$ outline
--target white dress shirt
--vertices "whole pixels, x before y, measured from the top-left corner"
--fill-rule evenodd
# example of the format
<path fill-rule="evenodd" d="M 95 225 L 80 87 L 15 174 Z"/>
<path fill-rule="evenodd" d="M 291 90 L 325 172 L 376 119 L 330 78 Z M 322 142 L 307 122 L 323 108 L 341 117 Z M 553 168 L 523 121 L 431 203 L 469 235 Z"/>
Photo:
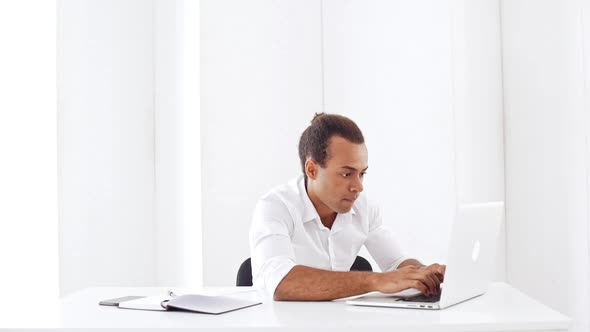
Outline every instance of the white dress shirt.
<path fill-rule="evenodd" d="M 396 269 L 398 265 L 406 259 L 391 231 L 383 225 L 381 213 L 378 207 L 368 202 L 364 194 L 360 195 L 348 213 L 338 214 L 330 230 L 324 226 L 305 189 L 303 174 L 287 184 L 275 188 L 261 198 L 255 208 L 250 233 L 250 242 L 253 282 L 255 287 L 264 292 L 268 296 L 273 296 L 277 286 L 295 265 L 300 265 L 334 271 L 349 271 L 362 246 L 364 244 L 383 272 Z"/>

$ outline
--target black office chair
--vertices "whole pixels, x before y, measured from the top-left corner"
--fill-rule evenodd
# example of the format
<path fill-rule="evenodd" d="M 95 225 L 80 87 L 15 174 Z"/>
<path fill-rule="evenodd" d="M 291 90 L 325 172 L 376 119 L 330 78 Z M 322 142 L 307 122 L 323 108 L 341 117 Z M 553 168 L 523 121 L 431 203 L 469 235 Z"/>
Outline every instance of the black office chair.
<path fill-rule="evenodd" d="M 236 282 L 236 286 L 253 286 L 252 278 L 251 263 L 251 258 L 248 258 L 241 264 L 238 270 Z M 358 255 L 355 260 L 350 269 L 352 271 L 365 271 L 372 272 L 373 270 L 371 264 L 364 258 Z"/>

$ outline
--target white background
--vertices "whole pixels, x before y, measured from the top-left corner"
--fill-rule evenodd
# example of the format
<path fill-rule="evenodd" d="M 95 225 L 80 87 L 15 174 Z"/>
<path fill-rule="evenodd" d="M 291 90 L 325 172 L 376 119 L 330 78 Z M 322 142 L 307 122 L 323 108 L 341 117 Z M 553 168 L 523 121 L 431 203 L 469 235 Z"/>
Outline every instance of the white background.
<path fill-rule="evenodd" d="M 589 110 L 590 20 L 589 2 L 527 1 L 505 1 L 502 8 L 504 76 L 504 104 L 506 144 L 507 251 L 507 266 L 508 280 L 522 290 L 554 308 L 572 316 L 575 320 L 574 331 L 589 331 L 590 305 L 589 270 L 590 248 L 589 218 L 590 214 L 589 171 L 590 164 L 588 138 L 590 134 Z"/>
<path fill-rule="evenodd" d="M 369 152 L 369 166 L 365 193 L 382 205 L 385 222 L 394 229 L 407 253 L 426 262 L 444 262 L 455 204 L 503 199 L 503 149 L 499 5 L 498 1 L 420 1 L 275 1 L 271 7 L 268 1 L 206 0 L 202 2 L 201 61 L 201 103 L 202 125 L 204 282 L 209 285 L 226 285 L 234 283 L 237 266 L 250 255 L 247 237 L 252 209 L 257 199 L 270 189 L 300 174 L 297 146 L 300 134 L 318 110 L 350 116 L 364 132 Z M 496 278 L 504 281 L 504 247 L 502 238 Z"/>
<path fill-rule="evenodd" d="M 456 204 L 493 200 L 506 200 L 506 223 L 500 243 L 495 279 L 509 281 L 526 293 L 575 319 L 574 331 L 588 330 L 590 205 L 589 154 L 590 3 L 581 0 L 371 1 L 349 0 L 209 0 L 57 1 L 0 1 L 0 147 L 0 224 L 2 272 L 0 282 L 4 296 L 15 299 L 33 295 L 48 302 L 88 286 L 200 286 L 233 285 L 238 265 L 249 256 L 247 236 L 253 205 L 264 192 L 300 174 L 296 143 L 315 112 L 323 111 L 348 115 L 363 129 L 370 153 L 366 193 L 382 205 L 387 224 L 394 229 L 408 254 L 428 262 L 444 261 L 450 224 Z M 18 315 L 3 315 L 2 326 L 19 320 Z"/>
<path fill-rule="evenodd" d="M 60 232 L 60 291 L 62 295 L 87 286 L 120 285 L 201 285 L 200 192 L 198 81 L 198 3 L 191 1 L 95 1 L 61 0 L 57 2 L 58 91 L 59 103 L 58 113 Z"/>
<path fill-rule="evenodd" d="M 28 321 L 28 326 L 43 326 L 56 324 L 59 280 L 58 249 L 57 162 L 56 79 L 56 33 L 55 2 L 42 0 L 29 0 L 16 2 L 0 1 L 0 215 L 0 288 L 3 299 L 0 303 L 0 326 L 14 326 L 23 321 Z M 48 308 L 45 312 L 32 321 L 24 309 L 32 297 L 37 298 L 37 305 Z"/>

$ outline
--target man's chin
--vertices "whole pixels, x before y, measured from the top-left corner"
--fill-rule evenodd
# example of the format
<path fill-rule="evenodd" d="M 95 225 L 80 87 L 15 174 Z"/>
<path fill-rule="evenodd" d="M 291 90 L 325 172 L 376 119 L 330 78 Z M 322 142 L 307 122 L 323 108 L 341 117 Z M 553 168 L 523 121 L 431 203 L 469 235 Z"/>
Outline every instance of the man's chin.
<path fill-rule="evenodd" d="M 341 206 L 339 206 L 338 209 L 334 210 L 338 213 L 340 213 L 342 214 L 350 212 L 352 210 L 353 204 L 349 204 L 351 205 Z"/>

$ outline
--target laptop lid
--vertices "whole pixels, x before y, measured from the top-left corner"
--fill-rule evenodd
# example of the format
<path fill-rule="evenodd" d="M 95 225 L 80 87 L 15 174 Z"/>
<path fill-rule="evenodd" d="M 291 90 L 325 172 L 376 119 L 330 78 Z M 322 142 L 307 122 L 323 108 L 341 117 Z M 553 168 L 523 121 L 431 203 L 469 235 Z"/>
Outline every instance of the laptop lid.
<path fill-rule="evenodd" d="M 441 295 L 440 307 L 444 308 L 485 293 L 490 282 L 496 257 L 499 233 L 504 216 L 504 202 L 490 202 L 486 203 L 463 205 L 458 208 L 450 239 L 447 260 L 447 269 L 445 275 L 444 288 Z"/>

